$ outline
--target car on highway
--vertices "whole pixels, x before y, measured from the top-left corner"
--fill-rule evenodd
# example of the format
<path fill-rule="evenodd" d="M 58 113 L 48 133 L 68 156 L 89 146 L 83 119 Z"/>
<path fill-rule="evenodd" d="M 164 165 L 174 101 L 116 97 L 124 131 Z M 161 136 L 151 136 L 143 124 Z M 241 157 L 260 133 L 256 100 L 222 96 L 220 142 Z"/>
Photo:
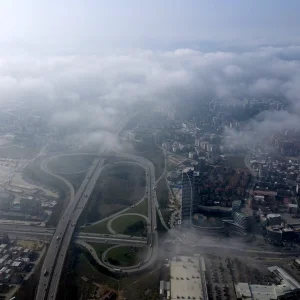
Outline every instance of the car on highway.
<path fill-rule="evenodd" d="M 48 274 L 48 270 L 46 268 L 44 271 L 44 276 L 47 276 Z"/>

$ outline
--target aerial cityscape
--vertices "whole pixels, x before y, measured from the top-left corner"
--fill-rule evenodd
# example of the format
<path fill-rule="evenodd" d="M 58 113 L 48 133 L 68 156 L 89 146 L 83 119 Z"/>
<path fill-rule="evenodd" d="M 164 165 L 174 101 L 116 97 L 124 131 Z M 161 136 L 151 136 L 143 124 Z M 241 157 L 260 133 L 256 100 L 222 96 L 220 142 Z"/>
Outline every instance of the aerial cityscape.
<path fill-rule="evenodd" d="M 187 299 L 212 300 L 300 300 L 300 3 L 294 0 L 287 3 L 279 0 L 252 1 L 246 2 L 235 0 L 212 3 L 206 0 L 126 1 L 53 1 L 12 0 L 0 2 L 0 111 L 0 300 L 164 300 Z"/>

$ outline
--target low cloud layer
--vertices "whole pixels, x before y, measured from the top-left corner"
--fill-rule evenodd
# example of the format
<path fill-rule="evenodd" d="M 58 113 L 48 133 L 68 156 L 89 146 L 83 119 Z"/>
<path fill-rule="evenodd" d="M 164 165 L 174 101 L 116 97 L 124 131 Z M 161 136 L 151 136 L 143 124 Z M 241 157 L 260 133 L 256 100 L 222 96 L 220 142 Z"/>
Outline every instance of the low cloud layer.
<path fill-rule="evenodd" d="M 268 47 L 246 52 L 222 52 L 204 53 L 188 49 L 181 49 L 165 52 L 156 52 L 144 50 L 135 50 L 109 55 L 46 57 L 32 57 L 12 56 L 0 58 L 0 103 L 2 107 L 12 102 L 22 102 L 28 107 L 36 107 L 47 111 L 53 124 L 61 126 L 78 126 L 88 129 L 109 131 L 124 111 L 135 105 L 147 103 L 154 106 L 165 102 L 169 103 L 205 101 L 221 98 L 231 101 L 239 101 L 247 97 L 283 99 L 289 103 L 291 112 L 277 112 L 277 115 L 265 113 L 248 125 L 249 132 L 255 128 L 276 130 L 282 124 L 289 127 L 294 126 L 299 122 L 300 102 L 300 47 L 295 46 L 280 48 Z"/>

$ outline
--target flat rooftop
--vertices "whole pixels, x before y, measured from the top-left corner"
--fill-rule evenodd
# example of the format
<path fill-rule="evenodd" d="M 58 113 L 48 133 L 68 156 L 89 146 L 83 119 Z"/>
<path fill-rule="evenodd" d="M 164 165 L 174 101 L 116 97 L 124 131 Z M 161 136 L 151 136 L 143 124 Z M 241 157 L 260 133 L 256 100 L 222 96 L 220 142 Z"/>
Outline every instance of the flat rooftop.
<path fill-rule="evenodd" d="M 170 263 L 170 273 L 171 277 L 170 281 L 171 295 L 170 299 L 174 300 L 183 299 L 205 299 L 205 292 L 202 285 L 203 279 L 201 276 L 200 261 L 200 257 L 194 257 L 180 256 L 173 259 Z"/>
<path fill-rule="evenodd" d="M 298 218 L 293 218 L 291 214 L 287 213 L 281 213 L 282 220 L 283 219 L 285 220 L 287 224 L 294 225 L 300 224 L 300 222 Z"/>

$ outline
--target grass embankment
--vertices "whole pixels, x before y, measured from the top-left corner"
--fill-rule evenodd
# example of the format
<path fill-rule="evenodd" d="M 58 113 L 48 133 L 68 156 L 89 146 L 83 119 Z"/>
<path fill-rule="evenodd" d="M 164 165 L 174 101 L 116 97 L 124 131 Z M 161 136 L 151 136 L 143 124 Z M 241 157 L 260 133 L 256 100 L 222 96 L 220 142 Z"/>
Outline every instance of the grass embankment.
<path fill-rule="evenodd" d="M 83 232 L 92 233 L 106 234 L 110 234 L 110 232 L 107 228 L 107 226 L 108 220 L 94 224 L 90 226 L 86 226 L 81 228 L 82 233 Z"/>
<path fill-rule="evenodd" d="M 89 299 L 94 292 L 95 288 L 94 282 L 104 285 L 106 285 L 118 291 L 125 290 L 124 296 L 128 299 L 153 300 L 157 298 L 157 287 L 159 283 L 161 273 L 159 268 L 152 271 L 128 277 L 124 273 L 116 274 L 111 274 L 104 268 L 98 266 L 92 258 L 91 255 L 82 249 L 77 247 L 76 262 L 73 268 L 74 274 L 75 276 L 70 278 L 76 285 L 76 289 L 72 289 L 77 292 L 77 297 L 71 298 L 74 299 L 80 298 L 85 299 Z M 65 293 L 69 294 L 68 288 L 64 284 Z M 61 299 L 66 299 L 66 295 L 62 295 Z M 146 289 L 149 293 L 145 294 Z"/>
<path fill-rule="evenodd" d="M 106 221 L 101 222 L 88 226 L 82 227 L 81 230 L 83 232 L 105 234 L 110 234 L 109 229 L 108 231 L 107 226 L 108 220 L 104 220 Z M 138 205 L 127 210 L 125 213 L 138 213 L 143 214 L 147 216 L 148 210 L 148 202 L 149 201 L 145 200 Z M 122 215 L 123 214 L 119 215 L 122 216 Z"/>
<path fill-rule="evenodd" d="M 68 174 L 60 175 L 63 177 L 71 183 L 73 187 L 75 192 L 77 192 L 79 188 L 83 182 L 87 174 L 87 171 L 83 172 L 75 174 Z"/>
<path fill-rule="evenodd" d="M 163 218 L 167 225 L 170 218 L 171 213 L 168 207 L 169 201 L 169 192 L 165 178 L 162 178 L 157 184 L 156 192 L 159 205 Z"/>
<path fill-rule="evenodd" d="M 91 166 L 93 161 L 96 157 L 92 155 L 64 155 L 62 156 L 57 156 L 50 160 L 47 166 L 52 172 L 60 174 L 72 174 L 80 172 L 85 171 Z"/>
<path fill-rule="evenodd" d="M 106 258 L 108 262 L 116 266 L 132 266 L 137 264 L 143 261 L 148 250 L 144 247 L 145 248 L 133 247 L 125 246 L 121 246 L 112 249 L 108 252 Z"/>
<path fill-rule="evenodd" d="M 147 224 L 144 218 L 141 217 L 137 215 L 126 215 L 122 216 L 122 215 L 112 221 L 111 226 L 113 230 L 117 233 L 122 234 L 140 236 L 147 236 Z"/>
<path fill-rule="evenodd" d="M 54 189 L 58 191 L 59 197 L 57 203 L 57 205 L 53 208 L 51 217 L 47 223 L 47 225 L 51 226 L 55 226 L 60 218 L 63 211 L 68 203 L 68 201 L 64 201 L 69 197 L 69 189 L 67 185 L 63 182 L 55 177 L 41 170 L 40 165 L 43 158 L 39 158 L 34 161 L 27 166 L 24 171 L 23 176 L 26 181 L 26 177 L 27 178 L 41 184 Z"/>

